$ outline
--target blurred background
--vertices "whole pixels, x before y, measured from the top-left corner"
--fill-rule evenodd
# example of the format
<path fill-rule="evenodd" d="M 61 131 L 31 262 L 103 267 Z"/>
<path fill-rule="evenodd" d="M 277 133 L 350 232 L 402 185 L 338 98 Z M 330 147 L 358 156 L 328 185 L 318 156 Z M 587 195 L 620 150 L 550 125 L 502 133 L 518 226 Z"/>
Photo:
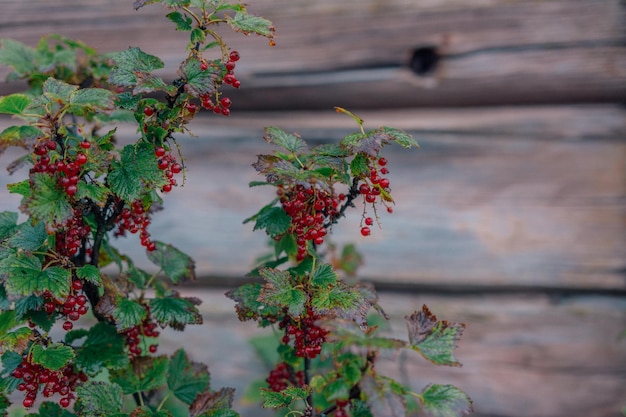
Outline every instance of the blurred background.
<path fill-rule="evenodd" d="M 186 183 L 166 197 L 165 211 L 154 216 L 151 232 L 155 239 L 171 243 L 195 257 L 199 281 L 183 290 L 203 297 L 204 325 L 186 330 L 183 340 L 195 359 L 209 363 L 214 387 L 237 386 L 238 409 L 246 416 L 264 415 L 246 394 L 246 387 L 267 372 L 249 339 L 268 333 L 236 320 L 233 305 L 222 293 L 244 281 L 256 258 L 266 253 L 266 237 L 242 222 L 274 197 L 263 187 L 248 189 L 247 182 L 258 179 L 250 164 L 268 148 L 262 139 L 264 126 L 278 126 L 315 143 L 337 141 L 357 128 L 351 119 L 332 110 L 335 105 L 351 109 L 365 120 L 365 128 L 387 125 L 408 130 L 421 145 L 421 150 L 384 149 L 389 164 L 392 193 L 397 204 L 392 215 L 382 214 L 382 229 L 363 239 L 358 232 L 359 209 L 332 231 L 338 245 L 355 242 L 365 261 L 358 276 L 377 285 L 383 306 L 392 318 L 389 331 L 405 339 L 403 318 L 426 303 L 438 317 L 468 323 L 457 355 L 464 367 L 442 370 L 409 353 L 385 359 L 384 367 L 418 391 L 430 382 L 454 384 L 473 397 L 477 417 L 618 416 L 626 403 L 626 64 L 626 3 L 615 0 L 249 0 L 249 10 L 273 21 L 277 29 L 276 46 L 270 47 L 263 38 L 227 34 L 228 44 L 242 54 L 236 70 L 242 89 L 227 91 L 233 102 L 230 118 L 205 113 L 190 125 L 195 137 L 179 137 L 189 171 Z M 185 53 L 186 35 L 176 32 L 159 5 L 134 11 L 131 0 L 1 0 L 0 38 L 13 38 L 34 47 L 42 35 L 52 32 L 81 40 L 104 53 L 136 46 L 166 61 L 161 76 L 172 80 Z M 0 210 L 15 210 L 20 200 L 7 192 L 5 185 L 23 179 L 24 171 L 12 176 L 0 174 Z M 150 268 L 135 236 L 119 243 L 122 248 Z M 23 82 L 0 82 L 0 95 L 20 91 Z M 175 349 L 181 341 L 181 334 L 165 333 L 164 348 Z M 21 153 L 12 149 L 0 157 L 4 167 Z M 120 128 L 120 139 L 133 140 L 133 126 Z M 0 118 L 0 129 L 13 123 L 9 118 Z M 9 70 L 0 67 L 0 79 L 4 80 Z"/>

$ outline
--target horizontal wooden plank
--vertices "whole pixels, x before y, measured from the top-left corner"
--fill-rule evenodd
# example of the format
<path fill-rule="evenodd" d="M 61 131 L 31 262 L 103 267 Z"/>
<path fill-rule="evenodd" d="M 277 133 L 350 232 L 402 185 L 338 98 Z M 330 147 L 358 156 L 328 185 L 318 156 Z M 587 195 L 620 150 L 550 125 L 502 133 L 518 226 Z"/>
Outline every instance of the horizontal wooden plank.
<path fill-rule="evenodd" d="M 457 350 L 457 358 L 464 365 L 460 368 L 437 367 L 426 362 L 416 352 L 406 351 L 398 355 L 383 354 L 376 367 L 378 372 L 392 376 L 420 392 L 428 383 L 453 384 L 466 392 L 473 398 L 476 417 L 500 416 L 505 417 L 539 416 L 544 417 L 612 417 L 618 415 L 626 397 L 626 343 L 618 337 L 623 331 L 626 320 L 626 304 L 623 299 L 607 297 L 577 297 L 554 300 L 546 297 L 445 297 L 382 293 L 380 304 L 391 317 L 390 327 L 386 335 L 406 340 L 406 327 L 403 318 L 426 303 L 439 318 L 468 324 Z M 222 291 L 205 291 L 195 288 L 182 293 L 203 299 L 202 310 L 205 322 L 204 326 L 189 326 L 185 332 L 184 343 L 193 359 L 207 362 L 212 371 L 212 387 L 233 386 L 237 388 L 237 409 L 244 416 L 257 417 L 274 415 L 268 410 L 260 410 L 258 405 L 246 399 L 245 392 L 250 382 L 264 377 L 269 371 L 248 342 L 250 338 L 270 335 L 271 330 L 255 328 L 254 322 L 239 323 L 234 315 L 232 302 L 224 297 Z M 175 351 L 181 344 L 180 333 L 164 330 L 160 347 L 163 352 Z"/>
<path fill-rule="evenodd" d="M 382 124 L 406 128 L 415 135 L 423 148 L 417 152 L 391 148 L 385 151 L 390 161 L 390 180 L 397 205 L 392 215 L 381 215 L 383 229 L 364 239 L 358 233 L 359 209 L 334 229 L 334 239 L 340 243 L 356 242 L 365 257 L 362 277 L 393 282 L 460 283 L 479 285 L 526 285 L 587 288 L 624 289 L 626 230 L 623 220 L 626 212 L 626 121 L 624 109 L 618 106 L 573 106 L 559 107 L 503 108 L 359 113 L 370 128 Z M 241 223 L 272 198 L 265 187 L 247 188 L 248 181 L 259 179 L 250 165 L 257 154 L 271 151 L 262 140 L 263 126 L 272 125 L 299 132 L 316 143 L 336 140 L 356 129 L 351 118 L 331 112 L 235 113 L 229 118 L 206 116 L 190 126 L 198 138 L 179 138 L 189 171 L 186 185 L 166 197 L 165 211 L 156 215 L 150 230 L 155 239 L 169 241 L 196 258 L 199 275 L 243 276 L 252 266 L 255 258 L 265 252 L 265 236 Z M 145 260 L 135 238 L 118 241 L 123 250 Z M 0 209 L 16 209 L 20 199 L 4 192 Z M 133 128 L 119 130 L 122 142 L 133 136 Z M 0 163 L 5 166 L 17 152 L 0 157 Z M 18 180 L 0 175 L 0 186 Z"/>
<path fill-rule="evenodd" d="M 397 0 L 386 2 L 384 7 L 374 0 L 336 2 L 325 0 L 316 3 L 282 0 L 260 0 L 250 6 L 252 10 L 273 20 L 278 28 L 278 46 L 265 49 L 263 40 L 226 36 L 243 56 L 236 69 L 245 89 L 232 94 L 248 109 L 327 107 L 338 105 L 366 107 L 457 105 L 492 105 L 497 104 L 620 101 L 626 94 L 625 6 L 617 0 L 553 0 L 538 2 L 493 0 L 472 2 L 442 1 L 412 2 Z M 186 35 L 162 28 L 157 19 L 163 19 L 161 7 L 151 6 L 133 12 L 129 1 L 113 3 L 102 0 L 85 3 L 67 0 L 52 2 L 39 1 L 25 3 L 13 0 L 4 2 L 0 25 L 0 37 L 11 37 L 33 45 L 40 36 L 51 31 L 82 39 L 104 52 L 138 46 L 163 58 L 167 66 L 163 76 L 173 78 L 180 59 Z M 417 48 L 433 48 L 438 61 L 431 71 L 418 76 L 409 70 L 413 53 Z M 15 90 L 16 85 L 0 86 L 0 93 Z M 0 69 L 0 78 L 6 76 L 6 69 Z"/>

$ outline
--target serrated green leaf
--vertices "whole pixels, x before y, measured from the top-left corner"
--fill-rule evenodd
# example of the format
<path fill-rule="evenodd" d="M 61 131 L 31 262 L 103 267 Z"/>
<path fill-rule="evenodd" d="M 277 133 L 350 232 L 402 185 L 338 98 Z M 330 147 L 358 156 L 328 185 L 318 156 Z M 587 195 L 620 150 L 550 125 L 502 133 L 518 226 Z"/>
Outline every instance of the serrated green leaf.
<path fill-rule="evenodd" d="M 41 294 L 47 290 L 54 296 L 59 299 L 64 299 L 69 293 L 70 287 L 71 275 L 69 271 L 60 267 L 49 267 L 43 270 L 41 262 L 37 257 L 29 256 L 19 256 L 14 258 L 9 267 L 10 272 L 5 284 L 8 294 L 16 296 L 25 296 L 35 294 Z"/>
<path fill-rule="evenodd" d="M 360 177 L 369 176 L 370 170 L 368 163 L 368 158 L 362 153 L 357 153 L 350 163 L 350 169 L 352 176 L 356 177 Z"/>
<path fill-rule="evenodd" d="M 111 57 L 116 67 L 128 70 L 132 72 L 149 72 L 164 68 L 164 64 L 162 60 L 156 56 L 148 54 L 137 47 L 131 47 L 125 50 L 116 53 Z"/>
<path fill-rule="evenodd" d="M 384 126 L 383 125 L 380 129 L 386 134 L 394 141 L 405 148 L 415 147 L 419 148 L 418 144 L 411 135 L 404 131 L 400 129 Z"/>
<path fill-rule="evenodd" d="M 124 351 L 125 341 L 123 336 L 117 333 L 115 327 L 107 323 L 99 322 L 89 329 L 86 339 L 82 345 L 77 349 L 75 362 L 77 367 L 87 373 L 92 374 L 99 371 L 104 367 L 114 370 L 127 367 L 129 363 L 128 354 Z"/>
<path fill-rule="evenodd" d="M 76 414 L 72 413 L 67 410 L 62 408 L 59 404 L 49 401 L 41 403 L 37 414 L 29 414 L 29 416 L 36 417 L 77 417 Z"/>
<path fill-rule="evenodd" d="M 461 366 L 454 356 L 454 351 L 463 332 L 465 327 L 465 323 L 451 323 L 444 320 L 438 321 L 436 316 L 431 313 L 425 304 L 423 305 L 422 310 L 405 317 L 408 327 L 410 347 L 420 353 L 424 358 L 437 365 L 457 366 Z"/>
<path fill-rule="evenodd" d="M 3 130 L 0 134 L 0 154 L 2 154 L 6 148 L 13 146 L 30 147 L 36 139 L 44 135 L 44 134 L 41 130 L 29 125 L 24 125 L 22 126 L 11 126 Z"/>
<path fill-rule="evenodd" d="M 72 216 L 73 212 L 71 204 L 67 201 L 67 195 L 64 191 L 51 176 L 43 173 L 39 173 L 31 176 L 33 182 L 32 191 L 25 205 L 33 220 L 43 222 L 49 224 L 63 224 Z"/>
<path fill-rule="evenodd" d="M 373 417 L 387 417 L 391 416 L 398 417 L 406 417 L 406 406 L 404 397 L 393 392 L 389 385 L 389 381 L 382 378 L 378 378 L 369 374 L 365 374 L 361 381 L 360 386 L 367 398 L 367 402 Z"/>
<path fill-rule="evenodd" d="M 342 283 L 337 283 L 336 285 L 322 286 L 317 287 L 313 295 L 311 302 L 314 308 L 320 311 L 327 311 L 335 309 L 347 311 L 356 310 L 360 310 L 362 305 L 367 303 L 360 292 L 355 288 L 350 287 Z"/>
<path fill-rule="evenodd" d="M 125 394 L 131 394 L 143 391 L 148 391 L 159 388 L 166 383 L 166 377 L 169 362 L 166 356 L 152 357 L 142 356 L 134 360 L 132 367 L 125 368 L 111 372 L 111 381 L 119 385 Z"/>
<path fill-rule="evenodd" d="M 132 93 L 136 95 L 157 91 L 164 91 L 171 94 L 175 94 L 177 88 L 175 86 L 171 86 L 165 83 L 163 79 L 153 74 L 149 73 L 135 73 L 136 79 L 137 81 Z"/>
<path fill-rule="evenodd" d="M 181 31 L 188 31 L 192 29 L 192 18 L 177 11 L 167 14 L 166 17 L 176 24 L 176 30 Z"/>
<path fill-rule="evenodd" d="M 99 268 L 93 265 L 88 264 L 83 266 L 76 269 L 76 273 L 77 277 L 88 282 L 94 283 L 98 286 L 102 285 L 102 280 Z"/>
<path fill-rule="evenodd" d="M 152 318 L 162 325 L 168 325 L 171 327 L 182 330 L 186 324 L 202 324 L 202 318 L 194 304 L 190 301 L 184 298 L 166 297 L 149 300 L 150 309 Z"/>
<path fill-rule="evenodd" d="M 106 201 L 108 190 L 96 183 L 86 183 L 82 181 L 77 184 L 77 193 L 76 195 L 78 199 L 82 199 L 86 198 L 96 202 Z"/>
<path fill-rule="evenodd" d="M 331 380 L 324 386 L 323 393 L 324 398 L 329 401 L 333 401 L 339 399 L 345 399 L 349 398 L 350 394 L 350 387 L 347 383 L 345 379 L 341 378 L 336 378 L 338 379 Z"/>
<path fill-rule="evenodd" d="M 263 389 L 259 392 L 263 398 L 263 408 L 281 408 L 286 407 L 290 405 L 292 401 L 291 397 L 280 392 L 275 392 L 267 389 Z"/>
<path fill-rule="evenodd" d="M 57 79 L 50 77 L 44 83 L 42 87 L 42 94 L 48 101 L 53 102 L 59 102 L 65 104 L 69 102 L 72 95 L 79 87 L 75 85 L 72 85 Z"/>
<path fill-rule="evenodd" d="M 16 314 L 16 319 L 21 321 L 25 319 L 25 317 L 29 311 L 33 310 L 37 310 L 43 306 L 43 300 L 40 296 L 34 295 L 30 295 L 19 299 L 15 301 L 14 309 Z"/>
<path fill-rule="evenodd" d="M 18 325 L 18 321 L 16 319 L 16 314 L 14 310 L 7 310 L 9 311 L 4 311 L 0 313 L 0 335 L 3 335 L 9 332 L 13 328 Z"/>
<path fill-rule="evenodd" d="M 116 304 L 112 314 L 116 322 L 118 330 L 124 330 L 138 325 L 143 322 L 143 321 L 147 315 L 147 311 L 141 304 L 136 301 L 122 297 L 118 297 L 116 300 Z"/>
<path fill-rule="evenodd" d="M 206 33 L 202 29 L 195 27 L 191 32 L 190 37 L 190 41 L 192 44 L 203 43 L 206 41 Z"/>
<path fill-rule="evenodd" d="M 0 414 L 4 417 L 8 416 L 7 408 L 8 410 L 8 408 L 11 404 L 9 400 L 5 394 L 1 392 L 0 397 Z M 3 386 L 3 390 L 1 391 L 5 392 L 10 391 L 5 389 L 5 386 Z"/>
<path fill-rule="evenodd" d="M 44 331 L 48 333 L 56 322 L 56 317 L 53 315 L 51 315 L 42 310 L 29 310 L 23 317 L 36 325 Z"/>
<path fill-rule="evenodd" d="M 33 333 L 31 329 L 27 327 L 21 327 L 0 336 L 0 350 L 4 351 L 9 350 L 15 351 L 20 354 L 25 351 L 33 337 Z"/>
<path fill-rule="evenodd" d="M 27 96 L 23 94 L 11 94 L 11 95 L 0 97 L 0 113 L 6 114 L 17 115 L 21 115 L 25 109 L 30 104 L 32 100 Z"/>
<path fill-rule="evenodd" d="M 15 234 L 8 239 L 8 243 L 13 247 L 27 251 L 34 251 L 40 248 L 45 242 L 48 237 L 44 223 L 40 222 L 33 225 L 27 222 L 25 222 L 16 227 Z"/>
<path fill-rule="evenodd" d="M 234 30 L 246 33 L 254 33 L 263 36 L 270 37 L 273 35 L 272 30 L 272 25 L 271 21 L 261 17 L 248 14 L 244 12 L 237 12 L 234 17 L 228 20 L 228 22 Z"/>
<path fill-rule="evenodd" d="M 297 134 L 290 134 L 276 127 L 266 127 L 265 129 L 264 140 L 269 143 L 273 144 L 293 154 L 300 154 L 306 151 L 308 148 L 305 141 Z"/>
<path fill-rule="evenodd" d="M 321 263 L 317 265 L 311 276 L 311 284 L 315 286 L 328 287 L 333 285 L 337 283 L 339 278 L 336 272 L 335 272 L 330 264 Z"/>
<path fill-rule="evenodd" d="M 5 211 L 0 213 L 0 241 L 4 240 L 13 234 L 17 226 L 18 212 L 13 212 Z"/>
<path fill-rule="evenodd" d="M 179 72 L 186 82 L 184 87 L 186 92 L 194 97 L 198 97 L 202 95 L 211 95 L 214 91 L 214 82 L 217 77 L 217 74 L 210 70 L 202 70 L 200 61 L 197 57 L 192 57 L 181 64 Z"/>
<path fill-rule="evenodd" d="M 2 47 L 0 50 L 0 64 L 7 66 L 12 67 L 17 74 L 21 75 L 32 72 L 36 70 L 35 59 L 35 50 L 22 43 L 12 39 L 2 39 Z"/>
<path fill-rule="evenodd" d="M 263 286 L 259 283 L 249 283 L 241 286 L 234 290 L 227 293 L 226 295 L 237 303 L 235 307 L 240 321 L 255 320 L 259 317 L 275 316 L 281 311 L 278 307 L 265 304 L 259 301 L 259 297 Z"/>
<path fill-rule="evenodd" d="M 24 197 L 28 198 L 31 196 L 32 192 L 30 185 L 29 179 L 27 179 L 20 182 L 6 185 L 10 193 L 15 194 L 21 195 Z"/>
<path fill-rule="evenodd" d="M 472 401 L 468 395 L 459 389 L 451 385 L 445 385 L 431 384 L 426 387 L 418 398 L 422 407 L 424 412 L 433 417 L 457 417 L 473 413 L 473 408 Z"/>
<path fill-rule="evenodd" d="M 35 344 L 30 351 L 32 363 L 38 364 L 50 370 L 57 371 L 66 366 L 74 357 L 74 350 L 69 346 L 59 343 L 54 343 L 49 345 L 45 348 L 41 345 Z"/>
<path fill-rule="evenodd" d="M 263 286 L 259 298 L 261 302 L 282 307 L 287 307 L 289 312 L 293 316 L 299 316 L 303 312 L 307 297 L 303 290 L 293 286 L 290 272 L 275 269 L 265 268 L 259 271 L 260 275 L 267 281 Z"/>
<path fill-rule="evenodd" d="M 75 410 L 80 416 L 99 417 L 108 417 L 121 412 L 123 408 L 123 392 L 121 387 L 117 384 L 98 381 L 89 381 L 83 384 L 79 384 L 76 389 L 77 398 L 75 406 Z"/>
<path fill-rule="evenodd" d="M 108 90 L 100 88 L 85 88 L 72 92 L 69 101 L 69 105 L 68 112 L 79 115 L 83 115 L 88 114 L 97 110 L 111 110 L 114 108 L 115 98 L 116 97 L 114 93 Z"/>
<path fill-rule="evenodd" d="M 8 350 L 3 353 L 1 358 L 2 368 L 1 372 L 5 377 L 9 375 L 21 364 L 22 360 L 22 355 L 16 352 Z"/>
<path fill-rule="evenodd" d="M 156 241 L 156 250 L 147 253 L 149 260 L 159 267 L 165 275 L 175 283 L 186 282 L 184 281 L 195 280 L 195 263 L 191 257 L 171 245 Z"/>
<path fill-rule="evenodd" d="M 221 388 L 220 390 L 213 392 L 208 390 L 200 394 L 191 405 L 189 409 L 189 417 L 197 417 L 201 416 L 206 417 L 239 417 L 238 413 L 231 409 L 234 396 L 234 388 Z"/>
<path fill-rule="evenodd" d="M 192 404 L 198 395 L 202 392 L 209 389 L 210 378 L 208 369 L 206 365 L 189 360 L 184 350 L 179 349 L 170 357 L 167 381 L 168 387 L 177 398 L 187 404 Z"/>
<path fill-rule="evenodd" d="M 269 236 L 278 236 L 287 232 L 291 225 L 291 219 L 287 213 L 280 207 L 274 206 L 275 207 L 265 206 L 261 210 L 256 217 L 256 222 L 253 230 L 262 230 L 264 229 Z"/>
<path fill-rule="evenodd" d="M 154 188 L 160 188 L 168 182 L 163 171 L 158 169 L 157 161 L 154 155 L 154 150 L 152 145 L 143 142 L 136 145 L 128 145 L 123 148 L 120 160 L 111 162 L 111 169 L 107 179 L 109 183 L 110 189 L 122 199 L 128 201 L 133 201 L 139 199 L 145 193 Z"/>

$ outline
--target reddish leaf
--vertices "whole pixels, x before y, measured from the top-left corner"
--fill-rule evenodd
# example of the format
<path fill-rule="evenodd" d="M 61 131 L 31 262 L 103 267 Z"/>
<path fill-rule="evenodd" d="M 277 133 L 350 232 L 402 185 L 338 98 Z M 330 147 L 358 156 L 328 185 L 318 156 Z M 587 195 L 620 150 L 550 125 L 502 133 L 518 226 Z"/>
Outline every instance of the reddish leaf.
<path fill-rule="evenodd" d="M 234 396 L 235 388 L 222 388 L 218 391 L 212 392 L 209 391 L 199 394 L 191 405 L 189 411 L 189 417 L 197 417 L 203 414 L 214 412 L 221 409 L 227 409 L 231 408 Z"/>

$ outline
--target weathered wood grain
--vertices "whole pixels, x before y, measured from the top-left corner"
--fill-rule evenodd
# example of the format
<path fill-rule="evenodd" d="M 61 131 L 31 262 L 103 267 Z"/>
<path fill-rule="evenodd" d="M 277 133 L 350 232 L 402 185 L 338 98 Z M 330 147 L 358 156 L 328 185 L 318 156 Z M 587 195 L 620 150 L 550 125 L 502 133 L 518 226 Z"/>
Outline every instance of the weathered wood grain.
<path fill-rule="evenodd" d="M 617 0 L 484 1 L 471 2 L 376 0 L 334 2 L 329 0 L 314 2 L 279 0 L 260 0 L 250 6 L 252 10 L 273 20 L 278 28 L 278 46 L 266 49 L 264 40 L 226 36 L 244 56 L 237 69 L 245 89 L 232 95 L 243 108 L 326 108 L 336 105 L 367 107 L 513 104 L 524 103 L 619 101 L 626 95 L 626 14 L 624 4 Z M 184 35 L 168 28 L 159 6 L 144 7 L 135 13 L 128 2 L 93 1 L 88 3 L 67 0 L 26 2 L 11 0 L 3 2 L 0 20 L 0 37 L 11 37 L 34 45 L 40 36 L 51 31 L 82 39 L 104 52 L 138 46 L 165 59 L 167 69 L 162 75 L 172 78 L 181 59 L 181 49 L 185 42 Z M 409 70 L 413 50 L 424 47 L 433 47 L 439 60 L 433 69 L 420 76 Z M 0 92 L 18 87 L 9 85 L 2 88 Z M 7 71 L 0 69 L 1 78 Z"/>

